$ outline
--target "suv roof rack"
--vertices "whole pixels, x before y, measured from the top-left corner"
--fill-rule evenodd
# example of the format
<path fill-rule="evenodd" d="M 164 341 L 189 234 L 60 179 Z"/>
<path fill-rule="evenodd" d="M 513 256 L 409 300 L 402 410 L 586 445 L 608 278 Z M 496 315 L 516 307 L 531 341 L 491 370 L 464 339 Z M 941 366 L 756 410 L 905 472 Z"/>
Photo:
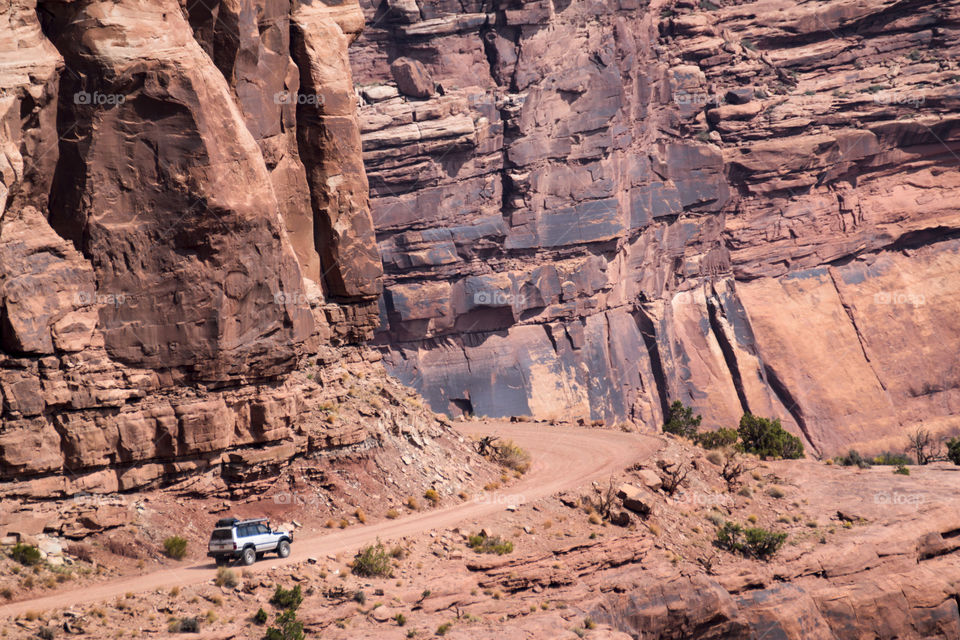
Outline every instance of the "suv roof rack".
<path fill-rule="evenodd" d="M 217 520 L 216 526 L 217 528 L 226 527 L 231 527 L 243 524 L 251 524 L 264 522 L 268 522 L 269 519 L 265 517 L 241 519 L 234 517 L 229 517 L 227 518 L 222 518 Z"/>

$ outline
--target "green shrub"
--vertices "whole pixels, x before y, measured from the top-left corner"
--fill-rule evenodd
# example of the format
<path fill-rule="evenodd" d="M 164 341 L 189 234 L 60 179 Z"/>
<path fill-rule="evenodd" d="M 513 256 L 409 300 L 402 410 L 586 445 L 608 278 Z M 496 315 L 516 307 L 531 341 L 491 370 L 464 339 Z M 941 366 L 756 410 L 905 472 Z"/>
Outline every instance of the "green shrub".
<path fill-rule="evenodd" d="M 285 589 L 281 586 L 277 585 L 274 593 L 269 602 L 276 607 L 283 609 L 290 609 L 294 610 L 299 607 L 303 600 L 303 595 L 300 585 L 296 585 L 293 589 Z"/>
<path fill-rule="evenodd" d="M 297 620 L 295 609 L 288 609 L 277 616 L 273 626 L 269 627 L 265 632 L 264 640 L 304 640 L 303 623 Z"/>
<path fill-rule="evenodd" d="M 42 556 L 40 550 L 35 546 L 17 542 L 10 550 L 10 557 L 21 564 L 27 566 L 39 565 L 42 561 Z"/>
<path fill-rule="evenodd" d="M 901 464 L 897 466 L 894 470 L 894 474 L 906 475 L 910 475 L 910 470 L 906 466 Z"/>
<path fill-rule="evenodd" d="M 498 555 L 504 555 L 512 552 L 514 547 L 512 542 L 503 540 L 498 536 L 490 537 L 482 533 L 468 537 L 468 546 L 477 553 L 494 553 Z"/>
<path fill-rule="evenodd" d="M 670 405 L 669 416 L 663 427 L 664 432 L 692 439 L 696 437 L 703 417 L 699 414 L 694 417 L 692 408 L 685 406 L 680 400 L 676 400 Z"/>
<path fill-rule="evenodd" d="M 396 622 L 398 626 L 404 626 L 407 621 L 406 617 L 401 613 L 397 613 L 393 618 L 395 622 Z"/>
<path fill-rule="evenodd" d="M 187 540 L 179 536 L 172 536 L 165 539 L 163 543 L 165 554 L 169 557 L 177 560 L 181 560 L 186 556 L 187 544 Z"/>
<path fill-rule="evenodd" d="M 424 494 L 424 498 L 436 504 L 440 501 L 440 497 L 437 491 L 431 488 L 427 490 Z"/>
<path fill-rule="evenodd" d="M 390 554 L 380 542 L 375 545 L 369 546 L 361 550 L 355 557 L 351 567 L 352 571 L 355 575 L 367 577 L 388 577 L 392 575 L 392 567 Z"/>
<path fill-rule="evenodd" d="M 263 625 L 267 622 L 268 616 L 267 612 L 261 607 L 260 607 L 253 617 L 254 622 L 259 625 Z"/>
<path fill-rule="evenodd" d="M 742 417 L 739 426 L 738 433 L 744 450 L 757 455 L 762 458 L 773 458 L 793 459 L 802 458 L 804 454 L 804 448 L 800 439 L 783 429 L 779 419 L 769 419 L 755 416 L 748 413 Z"/>
<path fill-rule="evenodd" d="M 838 456 L 834 458 L 835 462 L 843 466 L 856 466 L 860 468 L 870 468 L 870 463 L 863 457 L 860 454 L 857 450 L 851 449 L 846 456 Z"/>
<path fill-rule="evenodd" d="M 168 627 L 169 632 L 174 633 L 199 633 L 200 624 L 198 617 L 183 617 L 181 618 L 174 618 L 170 620 Z"/>
<path fill-rule="evenodd" d="M 436 631 L 436 635 L 440 636 L 444 636 L 452 627 L 452 623 L 448 622 L 442 624 L 438 627 Z"/>
<path fill-rule="evenodd" d="M 746 529 L 737 524 L 728 521 L 717 531 L 715 545 L 722 549 L 739 553 L 745 556 L 765 560 L 775 554 L 782 546 L 786 540 L 788 534 L 769 531 L 758 527 Z"/>
<path fill-rule="evenodd" d="M 960 465 L 960 438 L 954 437 L 946 441 L 947 453 L 947 458 L 956 465 Z"/>
<path fill-rule="evenodd" d="M 886 451 L 872 459 L 872 463 L 875 465 L 882 465 L 897 466 L 910 465 L 914 463 L 913 459 L 911 457 L 904 454 L 897 454 Z"/>
<path fill-rule="evenodd" d="M 721 428 L 715 431 L 709 431 L 698 434 L 695 439 L 696 443 L 700 446 L 706 449 L 718 449 L 735 445 L 739 437 L 738 432 L 733 429 Z"/>

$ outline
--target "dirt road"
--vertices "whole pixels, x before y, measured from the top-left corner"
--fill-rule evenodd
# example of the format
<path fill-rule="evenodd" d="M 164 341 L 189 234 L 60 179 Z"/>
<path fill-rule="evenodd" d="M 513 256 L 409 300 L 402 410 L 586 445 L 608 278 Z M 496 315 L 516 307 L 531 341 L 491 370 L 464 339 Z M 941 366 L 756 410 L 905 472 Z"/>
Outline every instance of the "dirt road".
<path fill-rule="evenodd" d="M 466 423 L 459 427 L 463 433 L 495 433 L 511 439 L 531 453 L 532 467 L 521 481 L 505 489 L 505 493 L 518 497 L 510 501 L 518 505 L 596 480 L 600 480 L 636 461 L 649 457 L 659 448 L 659 439 L 649 436 L 603 430 L 556 427 L 533 423 Z M 432 529 L 445 528 L 503 511 L 506 505 L 499 500 L 479 501 L 472 500 L 459 505 L 422 512 L 408 517 L 295 540 L 290 557 L 286 559 L 272 558 L 258 562 L 246 570 L 253 572 L 303 561 L 307 558 L 354 551 L 379 539 L 385 540 L 419 534 Z M 126 578 L 11 604 L 0 607 L 0 620 L 31 611 L 43 611 L 114 599 L 128 592 L 139 592 L 200 583 L 211 580 L 215 574 L 215 565 L 211 561 L 160 570 L 140 576 Z"/>

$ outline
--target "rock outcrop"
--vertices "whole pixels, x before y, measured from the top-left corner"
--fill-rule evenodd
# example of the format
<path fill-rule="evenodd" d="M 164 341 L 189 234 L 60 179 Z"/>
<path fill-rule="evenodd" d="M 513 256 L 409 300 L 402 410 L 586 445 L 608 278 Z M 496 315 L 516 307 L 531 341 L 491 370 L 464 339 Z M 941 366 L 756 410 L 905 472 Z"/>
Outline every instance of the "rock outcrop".
<path fill-rule="evenodd" d="M 903 434 L 921 424 L 938 433 L 957 429 L 960 374 L 950 348 L 958 339 L 960 98 L 960 3 L 758 0 L 573 2 L 363 2 L 369 25 L 350 56 L 364 102 L 360 114 L 374 220 L 386 274 L 379 342 L 393 373 L 422 391 L 436 410 L 452 414 L 577 416 L 614 422 L 631 419 L 656 429 L 668 402 L 678 398 L 698 409 L 708 426 L 734 426 L 744 411 L 778 417 L 816 453 L 903 447 Z M 438 89 L 430 99 L 403 87 L 389 70 L 402 57 L 421 64 Z"/>
<path fill-rule="evenodd" d="M 364 360 L 376 370 L 380 356 L 355 347 L 373 335 L 382 272 L 370 215 L 347 47 L 364 25 L 358 4 L 122 0 L 74 2 L 15 0 L 0 11 L 0 386 L 2 401 L 0 491 L 52 497 L 82 490 L 124 490 L 222 463 L 228 451 L 289 441 L 301 427 L 325 367 Z M 336 427 L 320 429 L 341 444 Z M 309 361 L 314 374 L 294 376 Z M 292 448 L 279 447 L 276 455 L 294 455 Z"/>

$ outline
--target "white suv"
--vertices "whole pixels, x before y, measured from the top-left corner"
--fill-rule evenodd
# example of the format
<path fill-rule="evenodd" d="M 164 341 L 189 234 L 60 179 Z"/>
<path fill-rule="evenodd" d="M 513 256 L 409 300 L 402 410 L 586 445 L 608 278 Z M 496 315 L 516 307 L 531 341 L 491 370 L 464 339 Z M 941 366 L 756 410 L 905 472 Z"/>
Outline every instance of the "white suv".
<path fill-rule="evenodd" d="M 268 520 L 264 518 L 241 520 L 234 518 L 219 519 L 213 531 L 208 546 L 208 556 L 213 557 L 218 567 L 239 558 L 244 565 L 251 565 L 266 552 L 276 551 L 279 557 L 284 558 L 289 556 L 293 536 L 291 532 L 271 530 Z"/>

